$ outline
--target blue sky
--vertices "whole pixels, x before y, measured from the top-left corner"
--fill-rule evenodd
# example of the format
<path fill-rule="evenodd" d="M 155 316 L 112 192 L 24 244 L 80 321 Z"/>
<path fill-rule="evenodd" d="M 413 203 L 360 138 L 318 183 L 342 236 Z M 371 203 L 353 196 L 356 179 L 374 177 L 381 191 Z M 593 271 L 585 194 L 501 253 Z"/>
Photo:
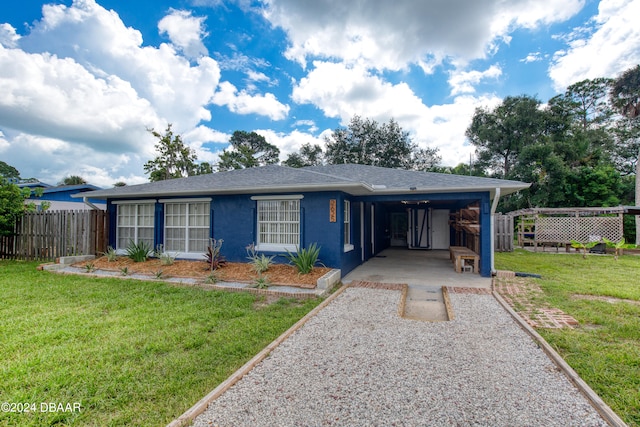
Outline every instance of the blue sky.
<path fill-rule="evenodd" d="M 476 107 L 493 107 L 508 95 L 532 94 L 544 102 L 573 83 L 589 78 L 613 77 L 640 62 L 640 0 L 398 0 L 364 0 L 356 2 L 337 0 L 107 0 L 23 1 L 0 5 L 0 159 L 17 168 L 23 177 L 34 177 L 53 184 L 70 175 L 79 175 L 98 186 L 109 187 L 119 180 L 133 184 L 147 181 L 142 165 L 154 156 L 154 139 L 146 129 L 164 130 L 169 123 L 197 153 L 199 160 L 215 162 L 234 130 L 256 131 L 281 150 L 281 160 L 305 143 L 324 144 L 324 137 L 356 115 L 384 122 L 394 118 L 419 146 L 438 148 L 445 166 L 467 161 L 473 150 L 463 136 Z"/>

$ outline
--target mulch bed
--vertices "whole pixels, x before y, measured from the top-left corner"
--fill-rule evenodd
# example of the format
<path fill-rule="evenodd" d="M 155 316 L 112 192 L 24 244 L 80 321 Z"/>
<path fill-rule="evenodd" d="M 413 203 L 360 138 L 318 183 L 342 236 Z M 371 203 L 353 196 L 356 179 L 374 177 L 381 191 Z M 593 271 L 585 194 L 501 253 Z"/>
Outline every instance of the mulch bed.
<path fill-rule="evenodd" d="M 96 270 L 122 272 L 126 267 L 128 275 L 135 274 L 149 275 L 155 277 L 158 272 L 162 272 L 162 277 L 179 277 L 200 279 L 204 280 L 210 275 L 209 264 L 205 261 L 176 260 L 172 265 L 162 265 L 161 260 L 152 258 L 144 262 L 135 262 L 129 258 L 122 256 L 113 261 L 108 261 L 105 256 L 94 260 L 75 264 L 74 267 L 83 268 L 91 263 Z M 271 285 L 283 285 L 311 289 L 315 288 L 318 279 L 332 269 L 324 267 L 315 267 L 309 274 L 303 275 L 299 274 L 294 266 L 282 264 L 273 264 L 264 274 Z M 251 283 L 259 276 L 253 269 L 252 265 L 248 263 L 226 263 L 226 265 L 215 270 L 217 277 L 220 281 L 233 282 L 242 282 Z"/>

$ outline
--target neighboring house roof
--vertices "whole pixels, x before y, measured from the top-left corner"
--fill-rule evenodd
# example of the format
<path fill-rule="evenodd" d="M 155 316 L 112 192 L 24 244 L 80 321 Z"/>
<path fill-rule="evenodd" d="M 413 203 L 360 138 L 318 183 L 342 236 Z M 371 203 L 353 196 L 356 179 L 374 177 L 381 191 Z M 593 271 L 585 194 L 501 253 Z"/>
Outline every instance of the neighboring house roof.
<path fill-rule="evenodd" d="M 114 198 L 135 198 L 159 196 L 186 196 L 230 194 L 339 190 L 354 195 L 403 194 L 414 192 L 420 193 L 469 192 L 489 191 L 493 194 L 498 187 L 503 195 L 508 194 L 530 187 L 527 183 L 489 178 L 403 170 L 352 164 L 343 164 L 295 168 L 273 165 L 160 181 L 150 183 L 93 191 L 72 197 L 86 196 L 99 199 Z"/>
<path fill-rule="evenodd" d="M 23 188 L 23 187 L 36 188 L 40 187 L 43 188 L 47 188 L 52 187 L 52 185 L 42 182 L 35 180 L 31 180 L 25 181 L 15 180 L 15 182 L 14 182 L 18 187 Z"/>

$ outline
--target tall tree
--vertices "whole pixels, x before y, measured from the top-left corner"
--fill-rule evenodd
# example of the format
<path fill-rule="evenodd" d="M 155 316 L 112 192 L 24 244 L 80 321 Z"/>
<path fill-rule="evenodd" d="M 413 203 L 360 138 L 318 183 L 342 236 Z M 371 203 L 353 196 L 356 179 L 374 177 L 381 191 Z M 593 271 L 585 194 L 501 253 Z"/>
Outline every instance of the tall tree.
<path fill-rule="evenodd" d="M 350 163 L 371 165 L 383 167 L 408 169 L 425 167 L 430 166 L 434 159 L 428 158 L 437 154 L 428 150 L 419 151 L 410 138 L 408 132 L 403 131 L 397 122 L 392 119 L 387 123 L 380 124 L 371 119 L 364 119 L 356 115 L 351 120 L 347 128 L 336 128 L 329 137 L 325 137 L 326 147 L 325 157 L 328 164 Z"/>
<path fill-rule="evenodd" d="M 622 136 L 620 145 L 625 148 L 627 152 L 635 150 L 636 156 L 635 163 L 635 173 L 636 177 L 635 184 L 635 205 L 640 204 L 640 121 L 640 65 L 629 69 L 624 72 L 615 80 L 610 95 L 612 103 L 618 111 L 623 117 L 620 123 L 621 130 L 617 135 Z M 640 246 L 640 216 L 636 216 L 636 244 Z"/>
<path fill-rule="evenodd" d="M 14 167 L 8 164 L 3 161 L 0 161 L 0 178 L 7 178 L 18 179 L 20 178 L 20 174 L 18 170 Z"/>
<path fill-rule="evenodd" d="M 280 151 L 277 147 L 267 142 L 264 137 L 254 132 L 238 131 L 234 132 L 230 140 L 231 147 L 224 150 L 220 157 L 217 167 L 218 171 L 223 171 L 261 166 L 278 163 Z"/>
<path fill-rule="evenodd" d="M 438 148 L 422 148 L 414 147 L 411 159 L 412 169 L 420 171 L 436 171 L 436 170 L 442 159 L 442 158 L 438 153 Z"/>
<path fill-rule="evenodd" d="M 17 218 L 24 210 L 24 197 L 19 187 L 5 179 L 0 179 L 0 235 L 8 235 L 12 234 L 14 225 Z"/>
<path fill-rule="evenodd" d="M 314 166 L 323 164 L 323 152 L 321 147 L 316 144 L 312 145 L 309 143 L 304 143 L 301 147 L 298 153 L 292 153 L 288 155 L 287 159 L 283 161 L 283 165 L 295 168 L 298 168 L 308 166 Z"/>
<path fill-rule="evenodd" d="M 466 135 L 476 148 L 477 161 L 478 167 L 491 170 L 495 176 L 505 178 L 514 178 L 512 170 L 523 147 L 534 144 L 544 136 L 546 126 L 544 113 L 540 108 L 540 101 L 527 95 L 522 95 L 515 97 L 506 97 L 501 104 L 492 110 L 477 108 L 472 119 L 472 123 L 466 131 Z"/>
<path fill-rule="evenodd" d="M 172 125 L 168 124 L 164 134 L 160 133 L 151 128 L 149 132 L 159 140 L 155 145 L 157 156 L 152 160 L 147 161 L 144 167 L 145 173 L 150 174 L 149 178 L 152 182 L 195 175 L 198 171 L 197 157 L 194 150 L 184 144 L 179 134 L 174 134 L 172 130 Z"/>

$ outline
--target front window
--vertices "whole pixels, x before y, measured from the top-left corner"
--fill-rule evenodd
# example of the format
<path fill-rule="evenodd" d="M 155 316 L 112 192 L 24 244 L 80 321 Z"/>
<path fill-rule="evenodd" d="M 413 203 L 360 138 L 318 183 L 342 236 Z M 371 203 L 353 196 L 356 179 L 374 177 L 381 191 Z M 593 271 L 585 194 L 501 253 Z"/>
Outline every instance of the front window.
<path fill-rule="evenodd" d="M 351 210 L 350 201 L 346 200 L 344 202 L 343 222 L 344 244 L 344 252 L 354 249 L 351 238 Z"/>
<path fill-rule="evenodd" d="M 122 204 L 118 205 L 117 214 L 117 247 L 122 249 L 127 248 L 132 241 L 135 243 L 145 242 L 152 248 L 154 244 L 154 204 L 150 203 L 142 204 Z"/>
<path fill-rule="evenodd" d="M 300 241 L 300 203 L 299 199 L 269 199 L 269 200 L 257 200 L 257 224 L 258 228 L 257 245 L 257 250 L 285 250 L 296 251 Z"/>
<path fill-rule="evenodd" d="M 165 212 L 164 249 L 166 251 L 182 253 L 201 253 L 205 252 L 209 241 L 210 219 L 208 202 L 181 202 L 179 203 L 165 203 Z"/>

